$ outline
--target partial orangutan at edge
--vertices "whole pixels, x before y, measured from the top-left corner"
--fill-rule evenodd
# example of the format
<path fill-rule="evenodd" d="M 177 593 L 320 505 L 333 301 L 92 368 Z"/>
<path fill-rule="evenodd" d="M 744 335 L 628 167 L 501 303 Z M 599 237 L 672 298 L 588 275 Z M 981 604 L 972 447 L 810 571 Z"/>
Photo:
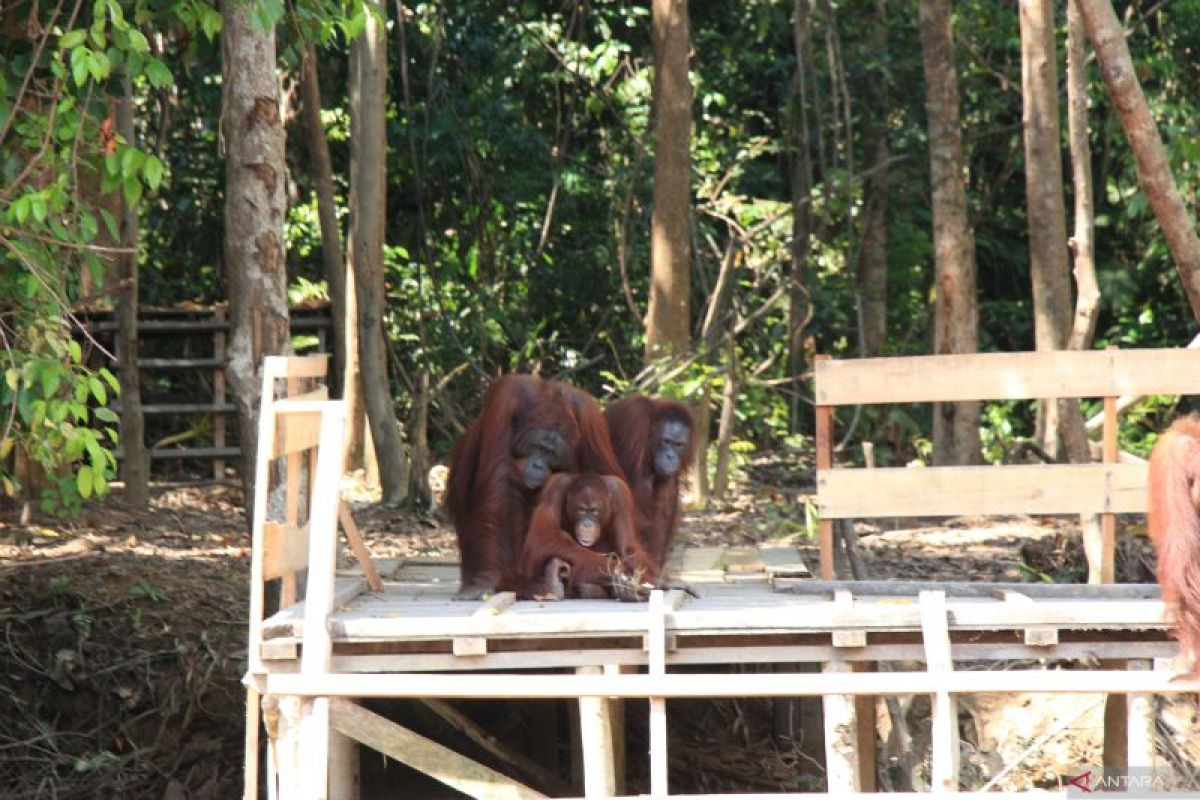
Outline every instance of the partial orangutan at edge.
<path fill-rule="evenodd" d="M 1176 420 L 1158 439 L 1150 456 L 1148 486 L 1148 529 L 1157 553 L 1157 577 L 1166 603 L 1175 605 L 1174 617 L 1183 656 L 1189 665 L 1189 676 L 1196 677 L 1196 661 L 1200 644 L 1200 416 L 1193 414 Z"/>

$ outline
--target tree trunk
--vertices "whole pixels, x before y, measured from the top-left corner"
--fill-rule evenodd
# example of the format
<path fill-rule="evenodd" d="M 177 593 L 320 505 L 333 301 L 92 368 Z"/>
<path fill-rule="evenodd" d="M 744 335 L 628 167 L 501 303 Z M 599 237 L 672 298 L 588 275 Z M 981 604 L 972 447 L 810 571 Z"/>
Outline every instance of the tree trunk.
<path fill-rule="evenodd" d="M 283 223 L 286 214 L 284 132 L 279 108 L 274 30 L 261 31 L 248 5 L 231 4 L 225 9 L 222 33 L 223 75 L 222 130 L 226 149 L 225 226 L 224 256 L 231 318 L 231 332 L 226 373 L 235 396 L 247 507 L 251 507 L 261 387 L 261 366 L 265 356 L 283 354 L 290 350 Z"/>
<path fill-rule="evenodd" d="M 385 284 L 383 264 L 386 200 L 386 38 L 384 31 L 386 9 L 381 2 L 373 2 L 365 15 L 365 29 L 351 44 L 351 106 L 354 128 L 351 144 L 351 183 L 349 259 L 355 274 L 361 379 L 371 436 L 378 462 L 383 504 L 392 506 L 405 500 L 407 488 L 401 479 L 403 452 L 390 391 L 387 368 L 387 347 L 384 332 Z"/>
<path fill-rule="evenodd" d="M 934 351 L 939 354 L 976 352 L 978 322 L 973 233 L 968 221 L 957 80 L 954 62 L 954 47 L 949 0 L 921 0 L 919 9 L 928 119 L 935 261 L 935 316 Z M 933 460 L 935 464 L 969 464 L 981 462 L 978 401 L 935 405 L 933 424 Z"/>
<path fill-rule="evenodd" d="M 728 356 L 718 431 L 717 456 L 713 479 L 712 494 L 716 500 L 722 501 L 726 499 L 729 479 L 731 447 L 735 421 L 736 401 L 738 389 L 738 368 L 736 340 L 731 336 L 728 348 Z M 736 322 L 731 328 L 736 328 Z"/>
<path fill-rule="evenodd" d="M 359 383 L 357 318 L 353 276 L 344 257 L 337 211 L 336 189 L 328 142 L 321 117 L 322 104 L 315 48 L 311 43 L 305 43 L 301 74 L 302 112 L 312 173 L 317 195 L 323 259 L 323 271 L 329 288 L 333 333 L 333 361 L 329 375 L 332 394 L 346 401 L 348 414 L 347 434 L 344 446 L 344 467 L 350 471 L 363 466 L 365 416 Z"/>
<path fill-rule="evenodd" d="M 813 169 L 810 148 L 810 141 L 807 62 L 811 52 L 811 32 L 809 0 L 795 0 L 793 11 L 793 40 L 796 59 L 796 95 L 792 115 L 794 131 L 793 138 L 794 153 L 791 162 L 792 239 L 788 318 L 788 376 L 792 381 L 789 405 L 789 431 L 798 432 L 805 412 L 798 379 L 806 369 L 803 328 L 809 316 L 806 269 L 812 237 L 811 195 L 813 183 Z"/>
<path fill-rule="evenodd" d="M 690 282 L 691 254 L 689 225 L 690 213 L 690 151 L 692 91 L 688 76 L 689 28 L 687 0 L 653 0 L 653 33 L 655 56 L 654 94 L 655 130 L 654 208 L 652 213 L 651 282 L 646 327 L 645 357 L 648 362 L 657 357 L 685 351 L 690 343 Z"/>
<path fill-rule="evenodd" d="M 1035 330 L 1035 348 L 1040 351 L 1065 349 L 1069 337 L 1072 313 L 1061 156 L 1057 68 L 1053 5 L 1052 0 L 1021 0 L 1019 11 L 1021 33 L 1023 116 L 1026 164 L 1027 218 Z M 1039 445 L 1048 455 L 1057 456 L 1060 431 L 1064 441 L 1071 441 L 1075 457 L 1086 457 L 1086 440 L 1077 401 L 1058 401 L 1057 414 L 1051 411 L 1051 400 L 1039 403 Z"/>
<path fill-rule="evenodd" d="M 122 193 L 121 246 L 133 251 L 120 255 L 117 266 L 119 286 L 117 306 L 121 399 L 121 441 L 124 452 L 121 473 L 124 484 L 124 500 L 131 508 L 145 510 L 148 506 L 149 458 L 144 439 L 144 424 L 140 388 L 138 328 L 137 314 L 139 301 L 137 247 L 139 232 L 139 218 L 136 206 L 130 206 Z M 116 103 L 116 125 L 118 133 L 132 146 L 135 139 L 132 86 L 128 75 L 123 73 L 121 77 L 122 95 Z"/>
<path fill-rule="evenodd" d="M 887 293 L 887 254 L 888 162 L 890 157 L 887 133 L 887 116 L 889 105 L 887 93 L 887 72 L 880 68 L 867 86 L 867 103 L 873 110 L 866 133 L 866 150 L 872 162 L 864 188 L 866 198 L 857 274 L 861 301 L 861 334 L 862 356 L 880 356 L 886 341 Z M 887 0 L 877 0 L 874 27 L 871 36 L 871 46 L 875 58 L 885 63 L 887 55 Z"/>
<path fill-rule="evenodd" d="M 1079 8 L 1101 72 L 1135 157 L 1139 182 L 1148 199 L 1167 241 L 1194 317 L 1200 321 L 1200 243 L 1190 214 L 1183 202 L 1174 181 L 1166 153 L 1135 71 L 1121 27 L 1109 0 L 1079 0 Z"/>
<path fill-rule="evenodd" d="M 1086 35 L 1077 0 L 1068 0 L 1067 64 L 1068 126 L 1074 202 L 1074 231 L 1069 243 L 1074 257 L 1073 270 L 1076 286 L 1076 309 L 1067 348 L 1077 350 L 1090 349 L 1094 339 L 1100 300 L 1100 292 L 1095 271 L 1094 248 L 1094 212 L 1090 146 L 1088 136 L 1086 59 L 1084 49 Z"/>

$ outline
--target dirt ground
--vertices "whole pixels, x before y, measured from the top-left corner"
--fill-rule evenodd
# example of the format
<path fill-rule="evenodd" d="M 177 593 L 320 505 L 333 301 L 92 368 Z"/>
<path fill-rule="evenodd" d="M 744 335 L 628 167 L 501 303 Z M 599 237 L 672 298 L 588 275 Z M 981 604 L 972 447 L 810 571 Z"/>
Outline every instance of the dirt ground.
<path fill-rule="evenodd" d="M 150 512 L 136 515 L 113 500 L 89 506 L 76 520 L 19 523 L 17 508 L 0 509 L 0 791 L 5 798 L 221 799 L 240 795 L 244 709 L 245 630 L 249 558 L 241 491 L 231 485 L 157 490 Z M 879 527 L 858 526 L 861 556 L 871 578 L 1017 580 L 1078 580 L 1083 560 L 1074 525 L 1057 519 L 944 520 L 935 526 L 884 520 Z M 779 727 L 779 706 L 768 701 L 672 704 L 671 786 L 679 791 L 800 791 L 820 788 L 824 781 L 803 746 Z M 1099 762 L 1104 707 L 1099 697 L 981 697 L 962 709 L 964 783 L 978 789 L 1003 772 L 998 787 L 1055 786 L 1067 767 Z M 684 518 L 680 536 L 697 545 L 793 541 L 816 563 L 805 517 L 803 482 L 766 459 L 751 466 L 745 485 L 755 487 L 708 511 L 691 511 Z M 354 512 L 373 555 L 385 557 L 455 556 L 454 536 L 434 514 L 392 511 L 357 503 Z M 1194 773 L 1200 761 L 1194 702 L 1159 702 L 1158 743 L 1164 762 L 1175 767 L 1179 786 L 1200 786 Z M 1136 520 L 1120 526 L 1120 580 L 1152 580 L 1153 554 Z M 928 703 L 917 699 L 904 711 L 919 755 Z M 641 713 L 630 711 L 630 753 L 637 751 Z M 884 763 L 883 786 L 903 789 L 894 764 Z M 918 757 L 914 782 L 921 789 L 923 768 Z M 632 784 L 644 778 L 631 758 Z"/>

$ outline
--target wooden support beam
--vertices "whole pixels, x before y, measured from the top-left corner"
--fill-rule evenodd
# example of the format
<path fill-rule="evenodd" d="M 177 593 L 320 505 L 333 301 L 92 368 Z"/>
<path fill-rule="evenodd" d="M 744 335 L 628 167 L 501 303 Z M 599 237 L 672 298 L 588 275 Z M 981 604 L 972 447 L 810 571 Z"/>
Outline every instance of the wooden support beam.
<path fill-rule="evenodd" d="M 615 758 L 613 721 L 608 699 L 603 697 L 588 696 L 579 698 L 580 736 L 584 774 L 584 797 L 589 798 L 607 798 L 617 794 L 617 779 Z M 576 668 L 576 674 L 594 675 L 603 674 L 601 666 L 585 666 Z"/>
<path fill-rule="evenodd" d="M 365 545 L 360 532 L 351 514 L 347 504 L 344 500 L 339 503 L 338 517 L 350 548 L 363 571 L 369 588 L 374 592 L 383 592 L 384 588 L 383 582 L 372 561 L 370 554 Z"/>
<path fill-rule="evenodd" d="M 668 735 L 665 697 L 651 696 L 649 700 L 650 782 L 651 795 L 657 798 L 665 797 L 669 794 L 668 771 Z M 666 598 L 662 590 L 652 590 L 647 608 L 648 626 L 648 673 L 654 676 L 665 677 L 666 629 Z"/>
<path fill-rule="evenodd" d="M 330 722 L 334 730 L 419 771 L 471 797 L 481 800 L 526 800 L 546 796 L 511 778 L 392 722 L 347 700 L 338 698 L 331 701 Z"/>
<path fill-rule="evenodd" d="M 953 792 L 959 789 L 959 773 L 960 751 L 956 698 L 943 688 L 933 692 L 931 743 L 932 750 L 931 767 L 931 789 L 935 792 Z M 945 594 L 941 592 L 922 592 L 919 599 L 926 656 L 927 672 L 934 677 L 941 677 L 953 672 Z"/>

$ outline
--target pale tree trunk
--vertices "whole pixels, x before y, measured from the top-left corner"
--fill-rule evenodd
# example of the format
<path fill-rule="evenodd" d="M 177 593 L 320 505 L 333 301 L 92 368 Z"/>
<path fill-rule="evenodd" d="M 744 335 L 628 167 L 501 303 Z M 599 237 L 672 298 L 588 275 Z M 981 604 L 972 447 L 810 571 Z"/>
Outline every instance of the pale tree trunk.
<path fill-rule="evenodd" d="M 260 31 L 248 4 L 232 3 L 225 8 L 222 33 L 223 79 L 222 129 L 226 164 L 224 255 L 231 321 L 226 373 L 235 397 L 247 508 L 251 506 L 261 388 L 261 369 L 264 357 L 290 352 L 283 225 L 286 214 L 284 132 L 279 106 L 274 30 Z"/>
<path fill-rule="evenodd" d="M 1023 124 L 1026 162 L 1027 219 L 1035 330 L 1035 347 L 1039 352 L 1066 348 L 1072 320 L 1071 285 L 1067 257 L 1066 215 L 1063 195 L 1057 70 L 1053 0 L 1021 0 L 1019 9 L 1022 59 Z M 1043 452 L 1056 457 L 1060 432 L 1072 461 L 1088 459 L 1083 419 L 1076 399 L 1039 402 L 1038 439 Z"/>
<path fill-rule="evenodd" d="M 1082 350 L 1091 348 L 1097 323 L 1100 297 L 1094 262 L 1094 214 L 1092 196 L 1091 154 L 1088 136 L 1088 103 L 1085 46 L 1086 35 L 1077 0 L 1067 0 L 1067 68 L 1068 134 L 1073 188 L 1074 232 L 1068 242 L 1073 254 L 1073 271 L 1076 289 L 1075 310 L 1067 349 Z M 1103 557 L 1103 532 L 1098 514 L 1088 514 L 1080 516 L 1080 526 L 1089 568 L 1089 583 L 1100 582 Z M 1073 462 L 1092 460 L 1084 427 L 1082 444 L 1067 438 L 1068 454 Z M 1078 402 L 1073 402 L 1074 409 L 1079 410 Z"/>
<path fill-rule="evenodd" d="M 976 352 L 978 318 L 973 233 L 967 218 L 965 171 L 960 122 L 959 101 L 949 0 L 921 0 L 919 9 L 928 119 L 935 261 L 935 312 L 934 351 L 939 354 Z M 933 423 L 933 460 L 935 464 L 968 464 L 981 462 L 978 402 L 935 404 Z"/>
<path fill-rule="evenodd" d="M 731 335 L 729 344 L 721 411 L 718 428 L 717 456 L 713 480 L 712 497 L 721 502 L 726 499 L 729 477 L 731 449 L 735 421 L 736 401 L 738 390 L 738 367 L 736 341 Z M 731 326 L 731 331 L 737 327 L 736 319 Z"/>
<path fill-rule="evenodd" d="M 805 289 L 812 232 L 811 193 L 813 184 L 813 169 L 810 150 L 810 139 L 807 64 L 811 56 L 811 29 L 809 0 L 795 0 L 793 11 L 793 41 L 796 60 L 796 93 L 792 112 L 794 153 L 791 162 L 792 235 L 791 246 L 791 267 L 788 314 L 788 376 L 792 381 L 789 408 L 789 431 L 798 432 L 805 414 L 799 381 L 806 368 L 804 326 L 809 316 L 809 299 Z"/>
<path fill-rule="evenodd" d="M 148 507 L 149 456 L 144 441 L 144 419 L 141 402 L 137 311 L 139 301 L 137 247 L 139 232 L 139 218 L 136 206 L 129 206 L 122 193 L 121 246 L 133 252 L 122 253 L 118 260 L 119 288 L 117 306 L 120 365 L 121 409 L 121 441 L 124 452 L 121 474 L 124 485 L 124 501 L 136 510 Z M 134 144 L 133 92 L 128 74 L 121 73 L 122 95 L 116 103 L 116 125 L 119 134 L 130 144 Z"/>
<path fill-rule="evenodd" d="M 404 455 L 389 387 L 387 367 L 387 348 L 384 331 L 385 289 L 383 261 L 386 203 L 386 10 L 381 2 L 368 3 L 364 31 L 351 43 L 351 111 L 354 122 L 351 151 L 349 259 L 354 270 L 358 305 L 360 373 L 371 437 L 378 463 L 383 504 L 396 506 L 406 498 L 407 488 L 401 479 Z"/>
<path fill-rule="evenodd" d="M 862 238 L 857 273 L 861 302 L 861 334 L 862 356 L 880 356 L 886 341 L 887 293 L 887 214 L 889 187 L 888 162 L 890 157 L 887 133 L 887 113 L 889 106 L 886 71 L 880 69 L 867 86 L 867 104 L 873 111 L 867 131 L 866 151 L 872 162 L 864 187 L 865 201 Z M 887 47 L 887 0 L 877 0 L 874 24 L 870 42 L 874 57 L 886 63 Z"/>
<path fill-rule="evenodd" d="M 690 346 L 690 299 L 691 241 L 689 225 L 690 213 L 690 153 L 692 92 L 688 75 L 688 59 L 690 42 L 687 0 L 653 0 L 655 149 L 654 192 L 651 228 L 651 283 L 646 325 L 645 360 L 685 351 Z"/>
<path fill-rule="evenodd" d="M 1193 315 L 1200 321 L 1200 240 L 1197 236 L 1192 217 L 1178 192 L 1164 147 L 1137 77 L 1121 27 L 1109 0 L 1079 0 L 1079 8 L 1101 72 L 1135 157 L 1139 182 L 1151 205 L 1171 252 Z"/>
<path fill-rule="evenodd" d="M 1082 350 L 1091 348 L 1097 323 L 1100 300 L 1100 292 L 1095 271 L 1094 248 L 1094 216 L 1091 156 L 1088 132 L 1086 59 L 1084 49 L 1086 35 L 1077 0 L 1068 1 L 1067 62 L 1068 129 L 1074 200 L 1074 231 L 1069 243 L 1074 257 L 1073 270 L 1076 287 L 1076 307 L 1067 349 Z"/>
<path fill-rule="evenodd" d="M 329 288 L 333 335 L 333 362 L 330 372 L 332 390 L 345 401 L 349 414 L 344 452 L 344 467 L 350 471 L 363 465 L 365 413 L 359 383 L 357 321 L 353 276 L 347 268 L 342 246 L 334 177 L 328 142 L 321 117 L 322 106 L 315 48 L 311 43 L 305 43 L 301 74 L 302 112 L 312 173 L 317 195 L 323 258 L 323 271 Z"/>

